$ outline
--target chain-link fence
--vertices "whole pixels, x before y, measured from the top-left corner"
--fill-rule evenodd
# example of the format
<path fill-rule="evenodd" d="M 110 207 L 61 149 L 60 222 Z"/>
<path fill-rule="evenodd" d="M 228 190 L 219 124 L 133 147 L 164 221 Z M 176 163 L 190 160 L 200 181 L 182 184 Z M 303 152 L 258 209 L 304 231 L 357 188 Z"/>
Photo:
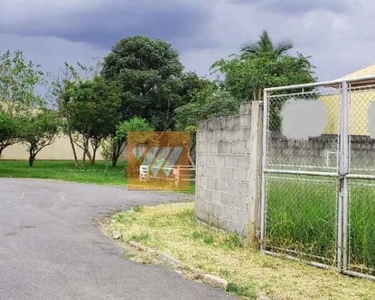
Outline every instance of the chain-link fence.
<path fill-rule="evenodd" d="M 344 266 L 345 272 L 355 275 L 358 273 L 375 276 L 375 163 L 375 95 L 375 91 L 374 80 L 368 80 L 370 81 L 349 83 L 348 90 L 348 107 L 349 151 L 350 155 L 349 160 L 348 189 L 348 208 L 344 211 L 345 215 L 344 218 L 348 220 L 346 225 L 344 238 L 347 244 L 347 250 L 344 254 Z"/>
<path fill-rule="evenodd" d="M 339 82 L 330 82 L 266 89 L 264 96 L 264 139 L 262 211 L 262 251 L 270 254 L 285 255 L 291 258 L 303 260 L 322 267 L 332 267 L 350 274 L 375 275 L 375 186 L 375 85 L 375 80 L 369 78 L 365 80 L 354 80 Z"/>

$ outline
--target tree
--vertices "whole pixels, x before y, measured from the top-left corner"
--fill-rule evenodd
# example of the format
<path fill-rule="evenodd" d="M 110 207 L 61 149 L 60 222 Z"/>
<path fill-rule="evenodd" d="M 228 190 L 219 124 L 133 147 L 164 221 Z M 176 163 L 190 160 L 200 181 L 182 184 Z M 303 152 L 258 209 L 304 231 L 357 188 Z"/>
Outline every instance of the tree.
<path fill-rule="evenodd" d="M 219 72 L 225 76 L 222 82 L 223 87 L 231 93 L 236 98 L 242 101 L 257 100 L 261 100 L 263 96 L 263 92 L 264 88 L 278 86 L 308 83 L 314 82 L 316 79 L 314 76 L 314 66 L 310 63 L 309 58 L 297 53 L 297 56 L 283 56 L 275 60 L 265 56 L 244 60 L 237 56 L 229 60 L 220 60 L 214 63 L 212 68 L 215 72 Z"/>
<path fill-rule="evenodd" d="M 58 135 L 60 122 L 56 112 L 46 109 L 40 109 L 28 116 L 25 116 L 21 119 L 19 135 L 20 138 L 27 147 L 29 154 L 29 166 L 33 167 L 37 154 L 46 147 L 50 145 L 54 142 L 57 135 Z"/>
<path fill-rule="evenodd" d="M 8 147 L 18 142 L 18 128 L 19 122 L 9 114 L 6 113 L 0 110 L 0 159 L 2 156 L 2 152 Z"/>
<path fill-rule="evenodd" d="M 177 123 L 176 128 L 179 130 L 185 130 L 194 131 L 195 126 L 199 121 L 215 117 L 225 116 L 237 114 L 239 110 L 240 101 L 236 99 L 228 92 L 224 90 L 217 89 L 216 91 L 209 90 L 210 92 L 204 91 L 209 94 L 204 98 L 197 101 L 191 102 L 176 109 L 177 119 Z"/>
<path fill-rule="evenodd" d="M 194 72 L 188 72 L 182 74 L 181 80 L 182 84 L 179 92 L 181 99 L 180 103 L 178 107 L 197 100 L 200 95 L 202 91 L 211 89 L 212 90 L 216 88 L 216 86 L 214 82 L 208 79 L 200 77 Z"/>
<path fill-rule="evenodd" d="M 65 90 L 61 95 L 61 101 L 65 102 L 66 113 L 69 117 L 69 122 L 70 130 L 77 133 L 74 138 L 74 143 L 83 150 L 82 162 L 85 162 L 86 157 L 90 158 L 91 164 L 95 164 L 96 156 L 97 151 L 101 144 L 102 140 L 110 136 L 115 131 L 116 125 L 119 121 L 120 98 L 119 97 L 120 93 L 116 86 L 107 84 L 101 76 L 95 76 L 94 79 L 75 82 L 66 82 Z M 89 149 L 91 144 L 92 152 Z"/>
<path fill-rule="evenodd" d="M 26 62 L 23 54 L 20 50 L 13 53 L 8 51 L 0 55 L 0 101 L 4 102 L 4 107 L 7 111 L 11 111 L 13 112 L 18 109 L 26 109 L 39 107 L 44 104 L 43 98 L 35 92 L 35 88 L 45 83 L 43 73 L 40 69 L 39 65 L 35 66 L 32 61 Z"/>
<path fill-rule="evenodd" d="M 43 72 L 30 61 L 26 61 L 21 51 L 12 52 L 8 51 L 4 53 L 0 53 L 0 158 L 3 151 L 8 147 L 18 142 L 19 117 L 28 115 L 31 109 L 39 107 L 45 103 L 42 97 L 35 92 L 36 87 L 44 84 Z"/>
<path fill-rule="evenodd" d="M 104 156 L 110 158 L 112 161 L 112 166 L 116 167 L 119 158 L 125 149 L 127 144 L 127 139 L 128 133 L 132 131 L 137 132 L 143 132 L 154 131 L 154 128 L 144 119 L 135 117 L 127 121 L 121 123 L 117 126 L 116 135 L 108 141 L 104 141 L 102 145 L 103 151 Z"/>
<path fill-rule="evenodd" d="M 293 48 L 293 44 L 291 42 L 287 41 L 282 42 L 276 45 L 273 43 L 267 31 L 263 31 L 259 38 L 259 42 L 249 44 L 244 46 L 241 50 L 241 59 L 256 58 L 267 56 L 275 60 L 284 55 Z"/>
<path fill-rule="evenodd" d="M 179 59 L 178 52 L 173 49 L 171 45 L 161 40 L 153 40 L 147 37 L 140 36 L 136 36 L 121 40 L 113 47 L 112 51 L 104 60 L 102 74 L 106 80 L 119 86 L 121 90 L 121 121 L 129 120 L 133 117 L 138 117 L 145 118 L 156 130 L 165 130 L 173 128 L 174 124 L 174 111 L 180 104 L 180 98 L 179 91 L 181 87 L 181 78 L 183 67 Z"/>

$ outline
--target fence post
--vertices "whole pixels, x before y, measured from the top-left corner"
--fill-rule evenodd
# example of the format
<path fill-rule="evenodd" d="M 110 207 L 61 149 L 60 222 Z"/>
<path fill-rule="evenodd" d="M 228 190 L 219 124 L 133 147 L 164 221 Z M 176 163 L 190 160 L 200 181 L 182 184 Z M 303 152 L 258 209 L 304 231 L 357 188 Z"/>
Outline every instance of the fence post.
<path fill-rule="evenodd" d="M 261 205 L 262 171 L 262 154 L 263 148 L 262 144 L 263 138 L 263 101 L 251 101 L 250 126 L 250 157 L 249 180 L 249 198 L 248 209 L 249 213 L 248 218 L 248 239 L 254 248 L 259 249 L 260 244 L 259 243 L 261 212 Z"/>

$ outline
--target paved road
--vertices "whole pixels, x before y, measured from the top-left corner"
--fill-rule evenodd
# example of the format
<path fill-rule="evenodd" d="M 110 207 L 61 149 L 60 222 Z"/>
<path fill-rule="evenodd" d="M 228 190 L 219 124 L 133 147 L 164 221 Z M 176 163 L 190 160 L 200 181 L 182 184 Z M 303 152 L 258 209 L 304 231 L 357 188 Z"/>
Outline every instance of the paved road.
<path fill-rule="evenodd" d="M 0 299 L 11 300 L 35 299 L 39 300 L 70 299 L 185 299 L 232 299 L 228 294 L 203 284 L 186 280 L 172 270 L 163 267 L 139 265 L 124 259 L 123 250 L 116 246 L 115 242 L 102 234 L 97 225 L 97 221 L 111 211 L 130 208 L 135 205 L 146 205 L 183 200 L 187 196 L 156 193 L 129 192 L 124 189 L 46 181 L 0 179 Z"/>

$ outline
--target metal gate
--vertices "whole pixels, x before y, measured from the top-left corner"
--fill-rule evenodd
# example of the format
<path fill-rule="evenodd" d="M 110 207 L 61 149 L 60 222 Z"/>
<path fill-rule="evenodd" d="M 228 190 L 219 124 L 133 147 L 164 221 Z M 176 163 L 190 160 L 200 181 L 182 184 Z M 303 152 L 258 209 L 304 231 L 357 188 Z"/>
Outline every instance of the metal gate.
<path fill-rule="evenodd" d="M 282 255 L 295 260 L 301 260 L 320 267 L 334 268 L 343 273 L 374 278 L 375 274 L 375 77 L 272 88 L 266 89 L 264 93 L 263 160 L 261 218 L 261 250 L 267 254 Z"/>

